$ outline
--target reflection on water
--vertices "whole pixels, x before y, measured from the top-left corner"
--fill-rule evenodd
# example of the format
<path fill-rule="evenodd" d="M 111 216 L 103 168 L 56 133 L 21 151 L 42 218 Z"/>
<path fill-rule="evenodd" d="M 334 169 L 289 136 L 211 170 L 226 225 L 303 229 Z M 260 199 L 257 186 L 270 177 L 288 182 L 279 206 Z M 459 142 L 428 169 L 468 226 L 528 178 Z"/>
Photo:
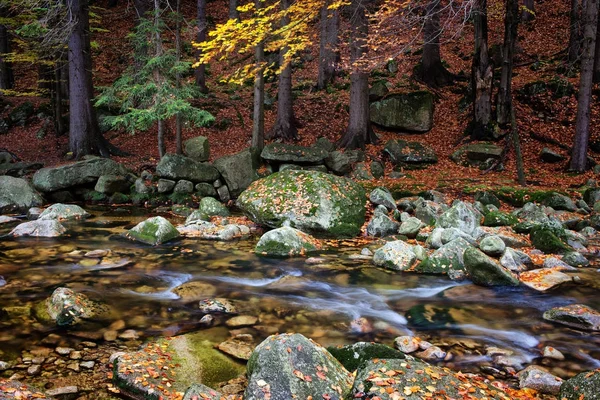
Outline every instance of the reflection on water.
<path fill-rule="evenodd" d="M 236 302 L 240 313 L 259 317 L 258 325 L 249 329 L 258 341 L 274 332 L 300 332 L 326 345 L 350 343 L 359 340 L 374 340 L 390 344 L 397 335 L 415 334 L 439 343 L 454 344 L 465 351 L 457 352 L 456 366 L 467 367 L 486 361 L 484 346 L 489 345 L 512 350 L 528 362 L 539 356 L 541 347 L 551 344 L 584 369 L 600 367 L 599 337 L 552 325 L 542 320 L 542 312 L 551 307 L 579 302 L 595 307 L 600 306 L 600 296 L 596 289 L 571 287 L 549 294 L 539 294 L 524 288 L 496 289 L 484 288 L 439 277 L 391 272 L 373 267 L 370 262 L 349 257 L 358 253 L 360 249 L 345 247 L 322 251 L 322 264 L 307 264 L 305 259 L 268 259 L 257 257 L 252 251 L 257 239 L 227 243 L 186 239 L 165 246 L 150 247 L 122 239 L 119 235 L 124 229 L 144 219 L 145 215 L 130 212 L 124 215 L 95 209 L 95 218 L 83 223 L 68 223 L 69 236 L 58 239 L 29 239 L 0 241 L 0 307 L 9 311 L 0 316 L 0 352 L 14 354 L 15 349 L 27 348 L 47 335 L 53 329 L 39 324 L 27 312 L 14 316 L 14 307 L 30 307 L 47 297 L 59 286 L 66 286 L 109 304 L 115 311 L 115 318 L 125 320 L 127 329 L 134 329 L 146 336 L 172 332 L 174 326 L 197 328 L 202 315 L 194 302 L 185 302 L 171 290 L 187 282 L 203 282 L 210 289 L 211 297 L 221 297 Z M 367 331 L 359 333 L 350 329 L 351 321 L 365 317 L 372 327 Z M 83 253 L 100 249 L 109 250 L 108 256 L 98 259 L 85 258 Z M 0 234 L 6 233 L 11 227 L 0 227 Z M 100 333 L 107 327 L 94 326 Z"/>

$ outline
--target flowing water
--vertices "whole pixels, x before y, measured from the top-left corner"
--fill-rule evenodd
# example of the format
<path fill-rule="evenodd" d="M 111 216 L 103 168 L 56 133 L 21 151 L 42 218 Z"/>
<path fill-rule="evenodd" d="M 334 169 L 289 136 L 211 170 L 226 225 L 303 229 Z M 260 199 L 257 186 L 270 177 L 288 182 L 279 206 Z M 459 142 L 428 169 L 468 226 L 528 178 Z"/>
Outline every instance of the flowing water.
<path fill-rule="evenodd" d="M 597 267 L 588 270 L 590 284 L 572 285 L 548 294 L 537 293 L 524 288 L 485 288 L 440 277 L 388 271 L 374 267 L 370 261 L 356 257 L 362 248 L 344 242 L 317 255 L 322 259 L 320 264 L 308 263 L 305 258 L 271 259 L 259 257 L 252 252 L 257 238 L 228 243 L 187 239 L 156 247 L 145 246 L 122 238 L 119 233 L 146 218 L 145 210 L 133 209 L 120 210 L 90 209 L 95 216 L 87 221 L 67 223 L 69 235 L 58 239 L 5 239 L 0 241 L 0 308 L 10 311 L 0 315 L 0 360 L 14 357 L 52 332 L 68 335 L 71 331 L 41 325 L 30 315 L 29 307 L 46 298 L 58 287 L 65 286 L 107 303 L 115 310 L 114 320 L 124 320 L 126 329 L 134 329 L 143 337 L 175 334 L 201 328 L 197 301 L 185 302 L 170 290 L 186 282 L 199 281 L 206 283 L 211 297 L 223 297 L 237 302 L 241 314 L 259 317 L 257 325 L 247 329 L 258 341 L 275 332 L 299 332 L 325 345 L 346 344 L 364 340 L 392 344 L 395 337 L 401 335 L 419 335 L 453 353 L 452 366 L 466 370 L 476 370 L 491 363 L 484 350 L 487 345 L 511 350 L 526 363 L 539 361 L 541 347 L 551 345 L 566 354 L 566 361 L 552 361 L 555 373 L 565 376 L 584 370 L 600 367 L 600 337 L 550 324 L 542 319 L 543 312 L 552 307 L 579 302 L 600 309 L 600 293 L 596 283 Z M 97 265 L 76 255 L 76 251 L 88 251 L 107 248 L 112 253 Z M 100 340 L 110 321 L 103 326 L 94 326 L 90 336 Z M 0 234 L 7 233 L 11 226 L 0 226 Z M 171 216 L 173 223 L 181 221 Z"/>

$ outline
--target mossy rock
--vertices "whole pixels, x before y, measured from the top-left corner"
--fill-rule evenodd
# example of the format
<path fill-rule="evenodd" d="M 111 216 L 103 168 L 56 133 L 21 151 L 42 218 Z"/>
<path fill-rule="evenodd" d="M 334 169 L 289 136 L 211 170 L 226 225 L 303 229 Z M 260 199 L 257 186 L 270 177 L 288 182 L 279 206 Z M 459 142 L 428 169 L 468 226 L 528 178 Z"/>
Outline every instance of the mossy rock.
<path fill-rule="evenodd" d="M 564 382 L 561 387 L 558 398 L 566 400 L 600 400 L 600 369 L 595 369 L 597 370 L 582 373 Z"/>
<path fill-rule="evenodd" d="M 389 358 L 400 359 L 404 358 L 404 353 L 386 345 L 378 343 L 368 342 L 359 342 L 351 345 L 341 346 L 331 346 L 326 349 L 349 371 L 355 371 L 364 363 L 376 359 Z"/>
<path fill-rule="evenodd" d="M 492 211 L 487 213 L 484 217 L 483 224 L 485 226 L 491 227 L 504 226 L 511 226 L 516 224 L 519 222 L 518 218 L 511 214 L 500 211 Z"/>
<path fill-rule="evenodd" d="M 573 251 L 573 249 L 561 239 L 564 235 L 564 231 L 553 229 L 546 225 L 539 225 L 533 227 L 530 232 L 530 238 L 533 245 L 537 249 L 549 254 L 560 253 L 571 251 Z"/>
<path fill-rule="evenodd" d="M 176 228 L 167 220 L 164 217 L 156 216 L 143 221 L 128 231 L 124 233 L 124 236 L 150 245 L 157 245 L 178 238 L 180 235 Z"/>

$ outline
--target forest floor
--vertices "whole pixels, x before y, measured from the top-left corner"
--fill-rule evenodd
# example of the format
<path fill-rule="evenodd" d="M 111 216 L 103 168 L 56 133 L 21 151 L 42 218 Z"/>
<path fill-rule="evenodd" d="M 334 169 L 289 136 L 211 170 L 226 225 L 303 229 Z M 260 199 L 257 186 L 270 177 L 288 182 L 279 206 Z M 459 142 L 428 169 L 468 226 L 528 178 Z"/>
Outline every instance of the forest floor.
<path fill-rule="evenodd" d="M 436 98 L 433 130 L 419 135 L 385 131 L 375 128 L 380 140 L 379 144 L 367 146 L 367 154 L 374 159 L 382 159 L 382 147 L 391 138 L 401 138 L 422 142 L 435 150 L 439 159 L 438 165 L 421 171 L 412 171 L 405 177 L 390 184 L 461 190 L 468 185 L 511 186 L 516 185 L 516 171 L 513 150 L 509 152 L 502 172 L 486 172 L 456 165 L 448 158 L 459 144 L 465 142 L 464 132 L 470 116 L 470 105 L 461 110 L 461 100 L 468 91 L 468 79 L 434 91 Z M 519 96 L 515 96 L 517 118 L 528 186 L 568 190 L 582 185 L 595 175 L 590 171 L 584 174 L 567 173 L 569 154 L 575 129 L 576 93 L 554 99 L 550 93 L 543 93 L 524 104 Z M 563 67 L 568 38 L 569 14 L 569 0 L 552 1 L 536 1 L 536 20 L 520 26 L 513 89 L 516 93 L 528 83 L 541 80 L 548 82 L 557 78 L 578 87 L 578 71 L 567 71 L 561 75 L 556 72 Z M 325 136 L 334 142 L 341 138 L 348 121 L 349 78 L 340 77 L 331 90 L 320 92 L 313 89 L 317 74 L 318 25 L 315 21 L 314 44 L 302 57 L 301 66 L 294 70 L 295 114 L 302 125 L 298 144 L 311 145 L 319 137 Z M 210 65 L 208 83 L 211 93 L 198 104 L 214 114 L 217 122 L 213 127 L 183 130 L 183 140 L 200 135 L 209 137 L 212 159 L 238 151 L 249 146 L 252 126 L 252 86 L 233 87 L 218 82 L 220 77 L 227 72 L 227 65 Z M 107 0 L 99 0 L 94 8 L 100 26 L 109 32 L 94 33 L 94 79 L 97 87 L 111 84 L 125 69 L 130 62 L 131 51 L 126 36 L 133 26 L 135 15 L 131 2 L 121 0 L 117 8 L 105 8 Z M 56 136 L 51 130 L 41 139 L 37 134 L 44 121 L 34 119 L 27 127 L 13 127 L 9 133 L 0 137 L 0 147 L 8 149 L 25 161 L 45 162 L 46 167 L 67 162 L 68 140 L 67 136 Z M 156 131 L 150 130 L 133 135 L 119 131 L 110 131 L 105 135 L 111 142 L 133 155 L 115 158 L 137 171 L 158 163 Z M 442 56 L 451 72 L 469 77 L 473 40 L 472 26 L 466 23 L 457 35 L 458 26 L 449 27 L 442 48 Z M 372 81 L 385 78 L 393 86 L 392 93 L 424 88 L 412 78 L 412 70 L 419 61 L 419 47 L 398 57 L 399 70 L 395 75 L 386 74 L 384 66 L 374 72 Z M 501 45 L 503 38 L 503 1 L 491 0 L 489 4 L 490 46 Z M 36 90 L 36 65 L 20 65 L 16 70 L 17 90 L 25 93 Z M 227 18 L 226 2 L 208 2 L 207 12 L 211 25 Z M 544 146 L 565 155 L 565 161 L 554 164 L 543 163 L 540 159 L 540 152 Z M 591 132 L 593 141 L 600 125 L 600 108 L 597 103 L 598 92 L 594 92 Z M 184 14 L 192 21 L 187 36 L 192 39 L 196 3 L 183 1 Z M 6 99 L 14 105 L 27 100 L 38 105 L 49 101 L 43 97 L 19 96 Z M 171 124 L 167 136 L 167 151 L 175 152 L 175 129 Z M 266 128 L 273 126 L 276 114 L 276 104 L 266 111 Z M 275 80 L 266 86 L 268 96 L 276 98 L 277 84 Z M 590 152 L 591 157 L 600 161 L 600 154 Z M 540 137 L 546 138 L 558 145 L 540 141 Z"/>

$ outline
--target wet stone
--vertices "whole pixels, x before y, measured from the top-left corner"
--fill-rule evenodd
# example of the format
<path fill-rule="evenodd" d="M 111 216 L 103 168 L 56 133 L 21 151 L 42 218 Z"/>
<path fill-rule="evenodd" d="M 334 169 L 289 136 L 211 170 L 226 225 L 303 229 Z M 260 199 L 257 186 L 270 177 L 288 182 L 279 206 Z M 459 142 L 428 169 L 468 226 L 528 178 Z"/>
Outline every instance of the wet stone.
<path fill-rule="evenodd" d="M 246 326 L 250 326 L 254 325 L 258 322 L 258 318 L 254 316 L 242 315 L 240 315 L 232 318 L 226 321 L 226 326 L 234 328 Z"/>
<path fill-rule="evenodd" d="M 71 352 L 76 351 L 73 348 L 63 347 L 58 347 L 54 350 L 60 355 L 66 356 L 69 355 Z"/>
<path fill-rule="evenodd" d="M 543 357 L 558 360 L 563 360 L 566 358 L 565 357 L 560 351 L 555 348 L 550 346 L 546 346 L 543 350 Z"/>
<path fill-rule="evenodd" d="M 80 363 L 80 367 L 84 368 L 85 369 L 93 369 L 95 365 L 95 362 L 93 361 L 84 361 Z"/>
<path fill-rule="evenodd" d="M 562 379 L 551 374 L 544 369 L 538 366 L 530 366 L 518 373 L 519 381 L 519 387 L 533 389 L 541 393 L 557 395 L 563 382 Z"/>
<path fill-rule="evenodd" d="M 404 353 L 410 353 L 414 352 L 419 349 L 419 345 L 420 339 L 410 336 L 402 336 L 396 338 L 394 342 L 396 348 Z"/>
<path fill-rule="evenodd" d="M 56 397 L 64 396 L 74 394 L 78 394 L 79 390 L 77 386 L 64 386 L 62 387 L 46 390 L 46 394 L 49 396 Z"/>

